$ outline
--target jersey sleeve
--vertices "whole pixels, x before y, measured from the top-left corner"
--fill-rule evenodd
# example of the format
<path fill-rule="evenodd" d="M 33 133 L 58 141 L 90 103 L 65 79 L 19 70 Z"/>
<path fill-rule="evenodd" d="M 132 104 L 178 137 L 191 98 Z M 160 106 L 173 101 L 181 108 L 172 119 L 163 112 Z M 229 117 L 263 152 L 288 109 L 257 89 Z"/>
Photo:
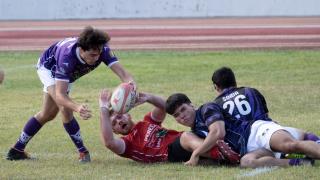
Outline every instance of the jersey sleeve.
<path fill-rule="evenodd" d="M 257 99 L 259 99 L 261 105 L 265 113 L 266 113 L 270 112 L 268 110 L 266 101 L 264 97 L 257 89 L 251 88 L 254 94 L 256 95 Z"/>
<path fill-rule="evenodd" d="M 56 61 L 55 74 L 55 79 L 63 81 L 70 82 L 71 77 L 71 73 L 74 71 L 75 65 L 73 59 L 73 55 L 76 44 L 77 38 L 67 38 L 57 43 L 56 46 L 57 48 L 55 54 Z"/>
<path fill-rule="evenodd" d="M 114 55 L 113 51 L 106 45 L 105 45 L 101 55 L 102 61 L 109 67 L 110 67 L 114 64 L 118 62 L 118 58 Z"/>
<path fill-rule="evenodd" d="M 74 66 L 69 60 L 69 56 L 67 55 L 61 55 L 57 61 L 55 73 L 55 79 L 58 80 L 64 81 L 66 82 L 70 82 L 70 75 L 74 68 Z"/>
<path fill-rule="evenodd" d="M 153 124 L 161 125 L 161 122 L 158 122 L 154 120 L 152 116 L 152 112 L 148 112 L 144 117 L 143 121 L 145 121 L 149 122 Z"/>
<path fill-rule="evenodd" d="M 208 127 L 213 123 L 217 121 L 224 121 L 224 117 L 223 113 L 221 109 L 218 104 L 213 103 L 210 103 L 203 105 L 202 110 L 202 112 L 201 112 L 205 121 L 206 126 Z"/>
<path fill-rule="evenodd" d="M 131 154 L 132 146 L 133 139 L 131 135 L 132 134 L 130 134 L 126 136 L 122 136 L 121 139 L 123 139 L 125 144 L 125 150 L 123 154 L 117 154 L 120 156 L 129 158 Z"/>

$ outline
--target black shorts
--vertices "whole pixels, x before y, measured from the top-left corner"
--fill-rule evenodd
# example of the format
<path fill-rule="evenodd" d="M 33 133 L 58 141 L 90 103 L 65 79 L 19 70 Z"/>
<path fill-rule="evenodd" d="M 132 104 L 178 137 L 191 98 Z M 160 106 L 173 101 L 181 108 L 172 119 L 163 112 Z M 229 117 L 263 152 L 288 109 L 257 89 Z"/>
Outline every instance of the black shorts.
<path fill-rule="evenodd" d="M 180 141 L 180 136 L 176 138 L 175 141 L 170 144 L 169 143 L 168 150 L 168 161 L 171 162 L 185 162 L 189 160 L 192 154 L 193 153 L 186 150 L 181 146 Z"/>

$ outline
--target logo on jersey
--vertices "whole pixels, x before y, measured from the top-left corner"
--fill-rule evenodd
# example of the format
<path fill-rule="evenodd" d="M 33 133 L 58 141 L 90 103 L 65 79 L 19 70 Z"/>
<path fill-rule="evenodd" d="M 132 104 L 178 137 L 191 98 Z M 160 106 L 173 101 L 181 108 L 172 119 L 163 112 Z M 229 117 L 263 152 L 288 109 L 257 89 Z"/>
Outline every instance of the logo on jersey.
<path fill-rule="evenodd" d="M 115 55 L 113 51 L 111 49 L 109 52 L 110 57 L 115 57 Z"/>
<path fill-rule="evenodd" d="M 145 142 L 150 141 L 150 138 L 153 133 L 154 129 L 155 131 L 156 125 L 152 124 L 150 124 L 147 129 L 147 130 L 144 140 Z"/>
<path fill-rule="evenodd" d="M 69 63 L 63 63 L 67 68 L 69 65 Z"/>
<path fill-rule="evenodd" d="M 156 134 L 157 139 L 158 138 L 163 137 L 168 133 L 168 130 L 164 129 L 160 129 Z"/>
<path fill-rule="evenodd" d="M 65 69 L 63 67 L 59 67 L 56 73 L 56 74 L 64 76 L 65 75 L 66 75 Z"/>

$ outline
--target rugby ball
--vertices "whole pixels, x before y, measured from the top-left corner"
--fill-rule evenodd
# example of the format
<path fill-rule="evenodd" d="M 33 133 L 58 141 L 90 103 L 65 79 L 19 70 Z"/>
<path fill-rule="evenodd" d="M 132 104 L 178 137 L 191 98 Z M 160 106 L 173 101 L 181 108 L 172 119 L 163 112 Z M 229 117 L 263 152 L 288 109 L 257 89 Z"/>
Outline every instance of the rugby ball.
<path fill-rule="evenodd" d="M 129 83 L 121 83 L 113 92 L 110 101 L 112 108 L 115 112 L 123 114 L 123 113 L 127 113 L 134 105 L 136 100 L 136 92 L 133 85 Z"/>

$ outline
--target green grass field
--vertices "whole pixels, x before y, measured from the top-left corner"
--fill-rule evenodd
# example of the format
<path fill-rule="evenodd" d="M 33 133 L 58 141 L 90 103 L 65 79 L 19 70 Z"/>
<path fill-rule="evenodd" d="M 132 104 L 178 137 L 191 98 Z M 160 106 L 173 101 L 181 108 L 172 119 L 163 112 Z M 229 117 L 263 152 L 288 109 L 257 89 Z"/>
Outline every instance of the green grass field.
<path fill-rule="evenodd" d="M 179 163 L 175 164 L 164 163 L 156 164 L 142 164 L 116 156 L 102 145 L 100 138 L 97 98 L 101 88 L 113 88 L 118 85 L 119 81 L 111 71 L 103 65 L 88 75 L 83 77 L 74 84 L 71 96 L 78 102 L 87 103 L 93 112 L 93 117 L 86 122 L 78 118 L 85 144 L 89 148 L 93 161 L 89 164 L 78 164 L 77 159 L 78 155 L 76 149 L 65 132 L 59 117 L 42 128 L 38 134 L 32 139 L 25 150 L 38 160 L 10 162 L 4 159 L 9 148 L 14 144 L 27 120 L 33 115 L 39 111 L 42 101 L 42 88 L 34 67 L 40 52 L 18 52 L 12 53 L 0 52 L 0 68 L 4 69 L 6 73 L 5 81 L 0 87 L 0 150 L 1 154 L 0 171 L 0 179 L 159 179 L 236 179 L 240 178 L 265 179 L 318 179 L 320 175 L 320 169 L 318 164 L 314 167 L 300 167 L 252 170 L 235 167 L 204 166 L 192 167 L 187 167 Z M 175 92 L 183 92 L 189 95 L 196 106 L 211 100 L 216 96 L 211 83 L 211 76 L 214 70 L 222 66 L 228 66 L 234 69 L 239 86 L 253 86 L 262 92 L 267 100 L 271 117 L 283 125 L 293 126 L 320 134 L 320 51 L 300 51 L 237 51 L 215 52 L 118 52 L 117 54 L 123 66 L 135 76 L 139 90 L 150 92 L 166 97 Z M 143 105 L 131 111 L 135 120 L 142 118 L 145 113 L 152 108 L 148 105 Z M 183 130 L 187 129 L 175 123 L 169 115 L 163 125 L 168 128 Z"/>

